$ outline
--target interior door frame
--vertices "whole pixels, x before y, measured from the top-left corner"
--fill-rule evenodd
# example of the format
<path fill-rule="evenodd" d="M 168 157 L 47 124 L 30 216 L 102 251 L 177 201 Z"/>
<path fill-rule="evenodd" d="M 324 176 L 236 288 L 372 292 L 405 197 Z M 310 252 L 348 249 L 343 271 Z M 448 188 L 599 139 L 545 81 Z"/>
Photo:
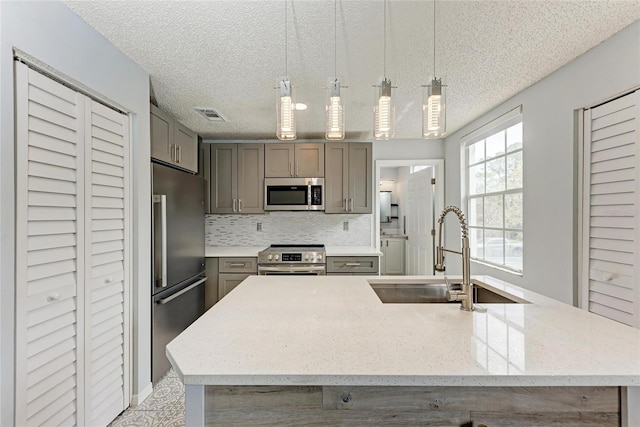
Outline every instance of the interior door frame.
<path fill-rule="evenodd" d="M 433 189 L 434 215 L 434 222 L 432 226 L 435 230 L 435 219 L 438 213 L 444 210 L 444 159 L 413 159 L 409 160 L 375 160 L 375 172 L 374 191 L 375 195 L 374 202 L 374 214 L 372 217 L 372 225 L 376 250 L 380 250 L 380 208 L 379 185 L 381 173 L 381 168 L 384 168 L 426 165 L 433 168 L 436 181 Z M 435 244 L 434 249 L 435 254 Z"/>

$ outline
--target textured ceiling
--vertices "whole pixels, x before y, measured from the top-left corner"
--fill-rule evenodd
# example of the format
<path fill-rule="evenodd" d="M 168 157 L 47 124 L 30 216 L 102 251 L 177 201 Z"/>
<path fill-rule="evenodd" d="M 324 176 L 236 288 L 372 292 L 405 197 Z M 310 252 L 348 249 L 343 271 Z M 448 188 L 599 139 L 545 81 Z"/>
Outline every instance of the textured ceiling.
<path fill-rule="evenodd" d="M 150 74 L 152 88 L 159 106 L 207 139 L 275 139 L 276 81 L 288 72 L 294 87 L 295 100 L 309 105 L 308 110 L 297 112 L 298 139 L 323 138 L 327 80 L 334 74 L 334 0 L 290 0 L 286 3 L 288 19 L 288 60 L 285 65 L 285 0 L 214 1 L 64 1 L 67 5 Z M 640 18 L 640 0 L 584 1 L 580 0 L 452 1 L 439 0 L 436 4 L 436 72 L 447 84 L 447 129 L 449 134 L 549 74 Z M 379 0 L 337 0 L 337 73 L 344 86 L 347 139 L 371 139 L 373 121 L 374 86 L 384 74 L 384 2 Z M 418 139 L 421 133 L 421 85 L 427 84 L 433 71 L 433 2 L 389 0 L 387 8 L 386 75 L 397 88 L 393 93 L 396 107 L 396 138 Z M 213 107 L 230 120 L 226 123 L 210 122 L 194 111 L 194 107 Z"/>

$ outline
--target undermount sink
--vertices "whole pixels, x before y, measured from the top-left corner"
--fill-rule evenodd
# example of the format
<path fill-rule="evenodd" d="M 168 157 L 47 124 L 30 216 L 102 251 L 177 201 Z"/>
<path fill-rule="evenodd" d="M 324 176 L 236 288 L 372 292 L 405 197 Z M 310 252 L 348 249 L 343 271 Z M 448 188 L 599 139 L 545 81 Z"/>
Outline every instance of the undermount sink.
<path fill-rule="evenodd" d="M 400 303 L 414 304 L 419 303 L 457 303 L 455 302 L 449 302 L 446 295 L 447 289 L 447 284 L 440 281 L 432 281 L 428 280 L 418 281 L 413 280 L 409 281 L 398 281 L 398 283 L 390 283 L 383 281 L 370 280 L 369 283 L 372 288 L 382 303 L 391 303 L 395 304 Z M 473 302 L 485 304 L 488 303 L 521 303 L 521 301 L 514 300 L 487 289 L 474 282 L 473 291 Z M 461 290 L 461 283 L 450 283 L 451 290 Z"/>

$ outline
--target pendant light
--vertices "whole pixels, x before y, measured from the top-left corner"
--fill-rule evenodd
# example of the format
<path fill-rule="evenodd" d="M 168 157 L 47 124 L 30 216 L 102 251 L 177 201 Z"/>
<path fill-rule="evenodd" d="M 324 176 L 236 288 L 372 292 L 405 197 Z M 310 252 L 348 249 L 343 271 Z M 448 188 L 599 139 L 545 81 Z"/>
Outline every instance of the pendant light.
<path fill-rule="evenodd" d="M 395 109 L 391 93 L 392 86 L 390 81 L 386 76 L 386 31 L 387 9 L 387 0 L 384 0 L 384 48 L 383 53 L 384 65 L 384 73 L 383 78 L 379 85 L 373 87 L 377 87 L 377 99 L 374 108 L 374 138 L 380 140 L 388 140 L 394 136 L 395 128 Z"/>
<path fill-rule="evenodd" d="M 288 29 L 287 0 L 284 1 L 285 7 L 285 77 L 279 79 L 277 90 L 277 101 L 276 105 L 277 113 L 277 130 L 276 135 L 279 140 L 295 140 L 297 136 L 295 122 L 295 103 L 293 102 L 291 81 L 288 76 Z"/>
<path fill-rule="evenodd" d="M 337 76 L 337 0 L 334 0 L 334 78 L 330 80 L 328 88 L 329 91 L 328 102 L 326 106 L 326 127 L 325 138 L 328 140 L 343 140 L 345 136 L 344 125 L 344 114 L 343 103 L 340 92 L 341 86 L 340 82 Z"/>
<path fill-rule="evenodd" d="M 445 90 L 446 86 L 442 82 L 442 78 L 438 79 L 435 74 L 436 32 L 436 0 L 433 0 L 433 76 L 429 85 L 424 85 L 423 104 L 423 137 L 429 139 L 442 137 L 446 130 L 446 95 Z"/>

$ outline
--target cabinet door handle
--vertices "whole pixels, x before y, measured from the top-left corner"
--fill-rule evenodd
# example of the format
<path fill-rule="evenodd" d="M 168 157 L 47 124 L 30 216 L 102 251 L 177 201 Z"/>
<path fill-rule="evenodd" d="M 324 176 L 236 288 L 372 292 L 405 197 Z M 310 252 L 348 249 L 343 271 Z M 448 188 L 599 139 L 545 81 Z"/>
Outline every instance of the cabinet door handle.
<path fill-rule="evenodd" d="M 176 155 L 177 159 L 176 162 L 179 163 L 181 162 L 181 146 L 176 146 Z"/>
<path fill-rule="evenodd" d="M 235 212 L 236 212 L 236 208 L 237 200 L 235 197 L 233 200 L 233 206 L 232 211 Z"/>
<path fill-rule="evenodd" d="M 290 176 L 294 177 L 292 176 L 294 176 L 293 169 L 293 162 L 291 162 L 290 165 Z"/>
<path fill-rule="evenodd" d="M 172 144 L 170 146 L 170 157 L 172 162 L 175 162 L 176 156 L 175 151 L 176 153 L 176 145 Z"/>
<path fill-rule="evenodd" d="M 240 199 L 238 199 L 238 212 L 241 212 L 242 210 L 242 200 Z"/>
<path fill-rule="evenodd" d="M 389 243 L 388 239 L 386 242 L 386 246 L 388 247 Z"/>
<path fill-rule="evenodd" d="M 348 212 L 348 200 L 346 197 L 344 200 L 344 204 L 345 212 Z"/>
<path fill-rule="evenodd" d="M 354 206 L 354 200 L 352 197 L 350 200 L 351 205 L 350 212 L 353 212 Z"/>

